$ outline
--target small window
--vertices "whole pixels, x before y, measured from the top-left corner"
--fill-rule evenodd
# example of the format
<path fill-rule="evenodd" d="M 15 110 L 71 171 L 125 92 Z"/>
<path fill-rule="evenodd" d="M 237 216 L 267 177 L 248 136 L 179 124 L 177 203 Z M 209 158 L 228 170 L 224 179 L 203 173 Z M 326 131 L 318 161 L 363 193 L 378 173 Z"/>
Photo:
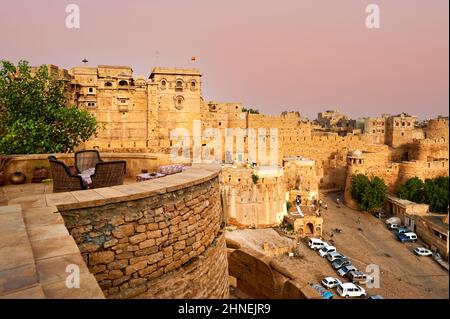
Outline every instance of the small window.
<path fill-rule="evenodd" d="M 161 83 L 162 86 L 166 86 L 166 84 L 167 84 L 165 80 L 162 80 Z"/>
<path fill-rule="evenodd" d="M 179 81 L 176 81 L 175 90 L 178 91 L 182 91 L 183 89 L 183 82 L 181 80 L 177 80 Z"/>
<path fill-rule="evenodd" d="M 106 82 L 105 85 L 105 87 L 111 87 L 112 85 L 112 83 L 110 82 Z"/>
<path fill-rule="evenodd" d="M 120 86 L 127 86 L 128 84 L 128 82 L 124 80 L 121 80 L 119 83 Z"/>
<path fill-rule="evenodd" d="M 89 89 L 89 93 L 93 93 L 94 89 L 93 91 L 93 88 L 90 87 Z"/>
<path fill-rule="evenodd" d="M 191 82 L 191 87 L 194 88 L 196 87 L 196 82 L 194 81 Z"/>

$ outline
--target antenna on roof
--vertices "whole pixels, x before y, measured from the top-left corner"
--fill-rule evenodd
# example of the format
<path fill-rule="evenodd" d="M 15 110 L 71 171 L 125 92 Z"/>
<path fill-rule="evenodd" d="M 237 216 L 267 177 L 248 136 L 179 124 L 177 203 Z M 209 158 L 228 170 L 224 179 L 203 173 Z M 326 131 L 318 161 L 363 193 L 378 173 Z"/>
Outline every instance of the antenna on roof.
<path fill-rule="evenodd" d="M 82 61 L 85 65 L 86 65 L 86 64 L 88 61 L 85 57 Z"/>

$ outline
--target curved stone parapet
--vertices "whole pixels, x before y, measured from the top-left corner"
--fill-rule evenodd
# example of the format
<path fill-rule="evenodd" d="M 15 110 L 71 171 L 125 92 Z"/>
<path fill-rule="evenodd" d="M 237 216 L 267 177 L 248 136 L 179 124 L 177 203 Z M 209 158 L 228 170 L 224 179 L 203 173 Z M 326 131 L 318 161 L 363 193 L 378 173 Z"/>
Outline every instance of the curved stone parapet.
<path fill-rule="evenodd" d="M 191 168 L 181 173 L 154 180 L 133 184 L 76 192 L 46 195 L 46 202 L 56 206 L 63 217 L 66 227 L 75 240 L 91 272 L 96 278 L 105 295 L 109 298 L 222 298 L 228 297 L 228 275 L 224 235 L 221 230 L 222 216 L 222 209 L 220 201 L 218 175 L 221 167 L 202 166 Z"/>
<path fill-rule="evenodd" d="M 112 187 L 62 193 L 41 194 L 8 198 L 7 205 L 0 207 L 2 238 L 0 249 L 0 298 L 104 298 L 206 298 L 226 298 L 228 294 L 228 267 L 224 235 L 221 229 L 223 215 L 219 194 L 219 166 L 198 165 L 176 174 L 149 181 Z M 68 264 L 79 265 L 81 289 L 71 289 L 66 285 L 67 269 Z M 23 185 L 32 188 L 37 185 Z M 15 234 L 7 233 L 8 229 Z"/>

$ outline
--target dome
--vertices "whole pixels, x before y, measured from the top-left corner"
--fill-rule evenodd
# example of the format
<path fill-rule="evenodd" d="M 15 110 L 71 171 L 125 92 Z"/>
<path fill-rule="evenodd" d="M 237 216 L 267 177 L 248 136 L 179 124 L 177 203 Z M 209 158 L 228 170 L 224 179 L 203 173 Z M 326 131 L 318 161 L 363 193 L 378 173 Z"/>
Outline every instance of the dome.
<path fill-rule="evenodd" d="M 354 150 L 351 155 L 353 156 L 351 157 L 362 157 L 362 151 L 358 150 Z"/>

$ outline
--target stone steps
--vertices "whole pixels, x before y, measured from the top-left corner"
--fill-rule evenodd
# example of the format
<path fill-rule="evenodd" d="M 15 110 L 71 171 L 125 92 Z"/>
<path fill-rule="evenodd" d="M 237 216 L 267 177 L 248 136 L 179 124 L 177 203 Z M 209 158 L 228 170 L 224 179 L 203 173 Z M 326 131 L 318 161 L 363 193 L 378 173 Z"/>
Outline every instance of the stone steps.
<path fill-rule="evenodd" d="M 36 202 L 41 202 L 37 197 L 23 198 L 22 205 L 18 204 L 0 207 L 0 298 L 105 298 L 94 276 L 90 274 L 75 242 L 68 232 L 61 216 L 54 207 L 36 207 Z M 80 288 L 68 288 L 65 281 L 71 273 L 70 269 L 78 269 Z"/>

